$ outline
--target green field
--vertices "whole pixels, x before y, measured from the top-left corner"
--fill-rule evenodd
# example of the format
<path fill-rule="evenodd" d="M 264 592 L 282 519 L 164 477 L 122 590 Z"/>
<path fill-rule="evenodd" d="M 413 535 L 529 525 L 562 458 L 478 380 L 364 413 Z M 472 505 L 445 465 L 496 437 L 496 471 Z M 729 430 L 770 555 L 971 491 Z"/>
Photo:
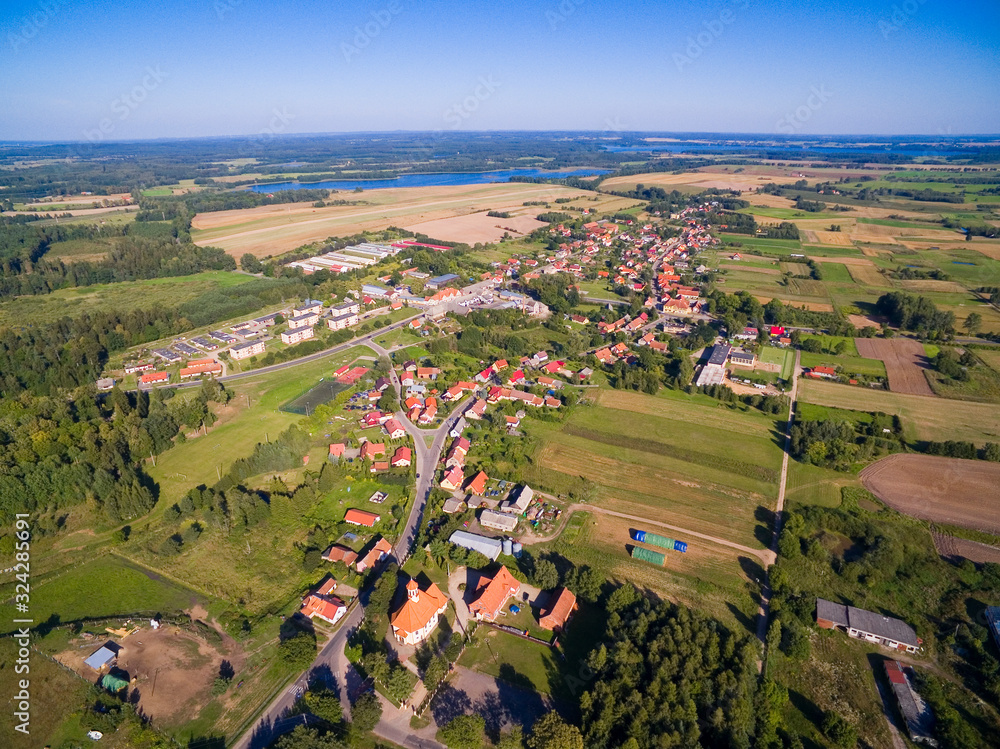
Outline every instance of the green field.
<path fill-rule="evenodd" d="M 569 491 L 582 480 L 593 482 L 601 505 L 622 512 L 645 516 L 751 546 L 759 546 L 763 535 L 759 508 L 773 506 L 782 451 L 773 443 L 774 420 L 755 413 L 740 413 L 700 404 L 687 396 L 671 399 L 641 395 L 625 391 L 601 391 L 599 406 L 579 408 L 562 427 L 547 422 L 531 424 L 531 434 L 545 442 L 537 461 L 544 481 L 558 491 Z"/>
<path fill-rule="evenodd" d="M 827 366 L 836 368 L 844 374 L 863 375 L 886 378 L 885 365 L 881 360 L 869 359 L 857 356 L 802 352 L 800 360 L 801 366 L 805 368 L 811 368 L 819 366 Z"/>
<path fill-rule="evenodd" d="M 112 555 L 103 555 L 88 563 L 33 578 L 32 588 L 32 616 L 38 623 L 53 617 L 63 622 L 135 613 L 154 614 L 158 612 L 165 614 L 178 612 L 205 600 L 194 591 L 165 579 Z"/>
<path fill-rule="evenodd" d="M 298 396 L 316 384 L 321 377 L 328 376 L 341 365 L 352 362 L 360 355 L 370 355 L 372 351 L 360 345 L 332 356 L 262 376 L 238 381 L 229 385 L 236 395 L 231 405 L 235 413 L 220 421 L 204 436 L 194 438 L 177 445 L 157 458 L 155 466 L 147 465 L 147 470 L 160 487 L 160 499 L 154 514 L 178 500 L 192 487 L 201 484 L 212 485 L 237 458 L 248 456 L 257 443 L 264 441 L 266 436 L 275 437 L 294 423 L 299 423 L 302 417 L 280 411 L 280 406 Z"/>
<path fill-rule="evenodd" d="M 72 740 L 77 747 L 87 741 L 86 732 L 79 724 L 79 715 L 75 710 L 82 706 L 90 686 L 86 681 L 46 658 L 35 654 L 30 663 L 31 720 L 29 737 L 15 731 L 13 716 L 0 724 L 0 744 L 11 749 L 35 749 L 41 746 L 62 746 Z M 12 697 L 19 692 L 18 681 L 25 676 L 15 672 L 17 645 L 11 638 L 0 638 L 0 690 Z M 115 736 L 109 736 L 107 744 L 113 747 L 125 747 Z"/>
<path fill-rule="evenodd" d="M 800 251 L 802 247 L 800 240 L 786 239 L 775 239 L 739 234 L 720 233 L 719 237 L 727 244 L 738 243 L 748 249 L 783 255 Z"/>
<path fill-rule="evenodd" d="M 98 310 L 112 310 L 147 309 L 158 306 L 173 307 L 197 297 L 206 292 L 247 282 L 248 276 L 224 271 L 209 271 L 194 275 L 105 284 L 59 290 L 46 295 L 22 296 L 0 304 L 0 327 L 23 324 L 52 322 L 66 316 L 74 316 Z"/>

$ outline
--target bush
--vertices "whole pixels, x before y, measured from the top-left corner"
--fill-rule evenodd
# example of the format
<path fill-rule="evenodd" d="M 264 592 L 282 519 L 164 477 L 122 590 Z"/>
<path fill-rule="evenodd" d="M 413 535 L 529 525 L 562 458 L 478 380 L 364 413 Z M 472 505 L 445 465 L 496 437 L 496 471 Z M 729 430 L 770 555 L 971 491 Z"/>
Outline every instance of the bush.
<path fill-rule="evenodd" d="M 480 749 L 485 743 L 485 721 L 483 717 L 478 715 L 462 715 L 453 719 L 439 730 L 437 735 L 440 741 L 451 749 Z"/>

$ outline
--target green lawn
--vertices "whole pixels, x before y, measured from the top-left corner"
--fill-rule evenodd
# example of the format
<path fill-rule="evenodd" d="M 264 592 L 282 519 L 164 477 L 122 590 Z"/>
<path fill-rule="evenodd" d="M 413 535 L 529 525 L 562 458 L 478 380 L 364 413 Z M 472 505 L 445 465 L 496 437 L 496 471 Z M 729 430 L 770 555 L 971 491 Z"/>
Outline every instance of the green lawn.
<path fill-rule="evenodd" d="M 800 362 L 802 367 L 809 368 L 820 366 L 826 366 L 833 367 L 845 374 L 852 374 L 879 377 L 886 377 L 885 365 L 881 360 L 864 358 L 859 356 L 842 355 L 802 352 Z"/>
<path fill-rule="evenodd" d="M 33 579 L 32 590 L 32 616 L 36 622 L 44 622 L 54 615 L 63 622 L 135 613 L 153 614 L 159 612 L 166 614 L 186 609 L 204 598 L 195 591 L 165 579 L 112 555 L 103 555 L 89 562 L 67 569 L 52 572 Z"/>
<path fill-rule="evenodd" d="M 341 365 L 354 361 L 358 355 L 371 355 L 371 350 L 361 346 L 355 346 L 339 354 L 255 378 L 234 382 L 229 387 L 236 393 L 232 405 L 239 410 L 233 417 L 217 425 L 205 435 L 175 446 L 157 458 L 155 466 L 147 464 L 147 471 L 160 486 L 160 497 L 155 514 L 179 499 L 191 488 L 200 484 L 212 485 L 237 458 L 248 456 L 256 444 L 268 437 L 275 437 L 290 426 L 301 421 L 303 417 L 279 411 L 280 406 L 314 386 L 321 377 L 328 376 Z"/>
<path fill-rule="evenodd" d="M 553 694 L 560 697 L 569 697 L 565 681 L 561 678 L 559 663 L 555 652 L 551 647 L 530 641 L 482 625 L 459 661 L 459 665 L 499 678 L 512 684 L 544 694 Z"/>

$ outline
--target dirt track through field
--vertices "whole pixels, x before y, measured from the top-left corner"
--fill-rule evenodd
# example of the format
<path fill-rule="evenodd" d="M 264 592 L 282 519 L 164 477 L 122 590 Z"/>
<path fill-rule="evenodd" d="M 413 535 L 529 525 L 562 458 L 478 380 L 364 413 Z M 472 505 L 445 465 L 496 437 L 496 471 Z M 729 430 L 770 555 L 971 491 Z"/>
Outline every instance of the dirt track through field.
<path fill-rule="evenodd" d="M 927 355 L 919 341 L 905 338 L 882 339 L 868 338 L 859 338 L 854 340 L 860 357 L 880 360 L 884 362 L 888 376 L 890 390 L 895 392 L 931 396 L 935 395 L 924 374 L 927 364 Z"/>
<path fill-rule="evenodd" d="M 864 469 L 860 475 L 863 485 L 889 506 L 903 513 L 929 521 L 945 523 L 992 533 L 1000 533 L 1000 463 L 915 454 L 897 454 L 885 458 Z"/>

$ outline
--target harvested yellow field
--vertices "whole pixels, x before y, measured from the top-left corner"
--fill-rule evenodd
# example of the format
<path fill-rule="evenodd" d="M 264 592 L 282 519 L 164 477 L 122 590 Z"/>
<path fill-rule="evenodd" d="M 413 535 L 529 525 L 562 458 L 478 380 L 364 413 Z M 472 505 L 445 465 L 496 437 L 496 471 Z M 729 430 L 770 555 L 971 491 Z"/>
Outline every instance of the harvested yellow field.
<path fill-rule="evenodd" d="M 806 233 L 814 236 L 818 244 L 837 246 L 853 246 L 849 233 L 829 231 L 811 231 Z"/>
<path fill-rule="evenodd" d="M 775 180 L 779 175 L 757 175 L 744 173 L 736 174 L 722 172 L 695 171 L 678 174 L 656 173 L 613 177 L 601 182 L 601 190 L 625 191 L 635 189 L 636 184 L 642 184 L 647 187 L 658 186 L 669 190 L 684 186 L 692 186 L 702 189 L 712 188 L 734 190 L 753 190 Z"/>
<path fill-rule="evenodd" d="M 963 293 L 967 290 L 958 283 L 951 281 L 927 279 L 925 280 L 904 280 L 900 282 L 901 286 L 908 291 L 921 292 L 952 292 Z"/>
<path fill-rule="evenodd" d="M 802 299 L 793 295 L 782 294 L 769 296 L 755 295 L 753 296 L 764 305 L 774 298 L 778 298 L 783 302 L 788 305 L 805 309 L 810 311 L 825 312 L 833 312 L 833 305 L 829 303 L 811 301 Z"/>
<path fill-rule="evenodd" d="M 883 275 L 879 271 L 870 261 L 868 265 L 855 264 L 847 265 L 848 270 L 853 280 L 857 283 L 864 286 L 879 287 L 889 287 L 893 284 Z"/>
<path fill-rule="evenodd" d="M 818 263 L 838 263 L 846 265 L 853 265 L 870 267 L 874 267 L 871 261 L 863 257 L 852 256 L 842 257 L 832 257 L 810 256 L 810 259 Z M 862 254 L 868 254 L 863 249 Z"/>
<path fill-rule="evenodd" d="M 491 217 L 484 212 L 466 215 L 407 224 L 402 228 L 447 241 L 463 242 L 469 244 L 499 242 L 505 233 L 515 238 L 526 235 L 537 229 L 548 225 L 530 215 L 516 216 L 506 219 Z"/>
<path fill-rule="evenodd" d="M 546 210 L 543 206 L 523 206 L 524 201 L 543 201 L 553 203 L 556 198 L 594 197 L 593 193 L 560 186 L 511 183 L 410 188 L 392 188 L 345 194 L 346 199 L 361 201 L 365 204 L 316 208 L 309 203 L 298 203 L 198 214 L 192 222 L 192 237 L 197 245 L 220 247 L 236 257 L 248 252 L 260 257 L 278 255 L 306 244 L 324 240 L 332 236 L 348 236 L 367 230 L 380 230 L 392 225 L 411 225 L 494 210 L 532 217 Z M 602 200 L 586 204 L 600 210 L 605 202 L 622 201 L 614 196 L 601 196 Z"/>

